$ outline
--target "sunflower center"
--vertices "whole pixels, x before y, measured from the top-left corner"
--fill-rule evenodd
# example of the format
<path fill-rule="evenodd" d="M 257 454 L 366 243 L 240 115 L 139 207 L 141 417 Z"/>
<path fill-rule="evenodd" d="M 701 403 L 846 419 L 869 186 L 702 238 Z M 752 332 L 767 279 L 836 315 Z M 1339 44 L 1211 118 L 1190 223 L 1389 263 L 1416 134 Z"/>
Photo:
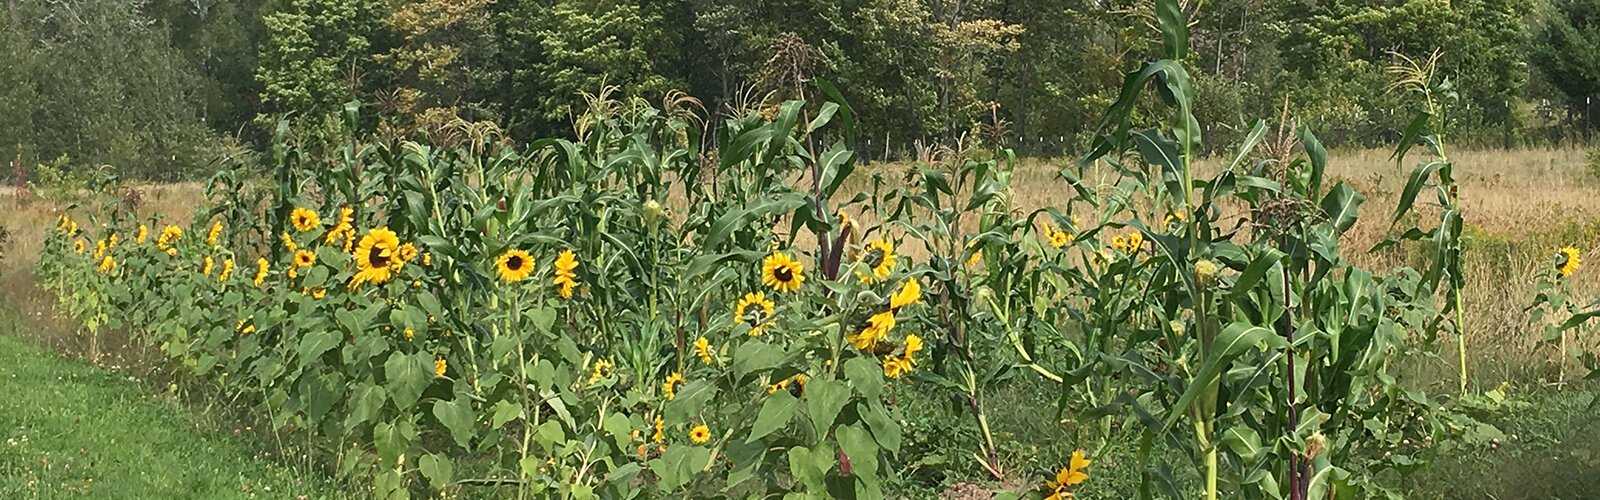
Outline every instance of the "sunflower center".
<path fill-rule="evenodd" d="M 520 271 L 525 263 L 523 258 L 519 255 L 512 255 L 507 258 L 506 265 L 507 269 L 511 271 Z"/>
<path fill-rule="evenodd" d="M 786 265 L 778 266 L 773 272 L 773 276 L 780 282 L 791 282 L 794 278 L 794 274 L 792 268 Z"/>
<path fill-rule="evenodd" d="M 386 249 L 379 245 L 374 245 L 369 252 L 368 259 L 373 267 L 378 268 L 388 267 L 391 261 L 391 253 Z"/>
<path fill-rule="evenodd" d="M 862 261 L 870 267 L 875 268 L 879 266 L 884 262 L 885 254 L 883 250 L 878 248 L 871 248 L 863 256 Z"/>
<path fill-rule="evenodd" d="M 752 303 L 746 305 L 740 313 L 745 320 L 746 323 L 753 326 L 758 323 L 761 317 L 763 309 L 761 305 L 756 303 Z"/>

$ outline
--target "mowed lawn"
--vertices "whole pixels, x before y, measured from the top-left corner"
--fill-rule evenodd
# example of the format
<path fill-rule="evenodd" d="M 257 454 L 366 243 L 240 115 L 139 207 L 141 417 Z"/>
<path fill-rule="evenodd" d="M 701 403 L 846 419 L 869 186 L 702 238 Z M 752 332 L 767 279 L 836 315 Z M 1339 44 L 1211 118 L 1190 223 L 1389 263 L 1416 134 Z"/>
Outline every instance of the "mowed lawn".
<path fill-rule="evenodd" d="M 340 498 L 350 496 L 330 490 L 327 483 L 264 458 L 255 437 L 205 427 L 204 420 L 184 408 L 153 396 L 126 375 L 91 366 L 19 340 L 34 324 L 9 310 L 0 310 L 0 499 L 105 498 L 109 499 Z"/>

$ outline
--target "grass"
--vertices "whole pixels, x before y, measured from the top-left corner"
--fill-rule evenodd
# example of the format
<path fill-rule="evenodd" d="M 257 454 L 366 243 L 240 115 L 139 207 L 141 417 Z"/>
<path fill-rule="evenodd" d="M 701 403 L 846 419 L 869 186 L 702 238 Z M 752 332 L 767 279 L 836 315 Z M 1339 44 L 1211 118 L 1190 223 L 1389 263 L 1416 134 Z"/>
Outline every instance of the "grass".
<path fill-rule="evenodd" d="M 30 323 L 9 310 L 0 313 L 0 332 L 0 378 L 7 390 L 0 400 L 0 498 L 328 498 L 334 496 L 324 482 L 273 462 L 252 442 L 250 434 L 236 436 L 207 424 L 204 419 L 166 400 L 151 395 L 128 375 L 84 364 L 18 339 Z"/>

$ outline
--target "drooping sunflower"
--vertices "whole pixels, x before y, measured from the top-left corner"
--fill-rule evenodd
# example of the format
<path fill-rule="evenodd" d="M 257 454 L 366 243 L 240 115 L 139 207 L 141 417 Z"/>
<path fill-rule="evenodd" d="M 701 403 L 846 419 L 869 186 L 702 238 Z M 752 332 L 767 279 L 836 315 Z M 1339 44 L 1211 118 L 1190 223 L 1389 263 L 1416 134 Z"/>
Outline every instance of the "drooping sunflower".
<path fill-rule="evenodd" d="M 1081 450 L 1075 450 L 1070 459 L 1069 464 L 1058 473 L 1054 481 L 1047 483 L 1047 488 L 1053 493 L 1044 500 L 1066 500 L 1072 498 L 1071 488 L 1088 480 L 1088 475 L 1083 470 L 1092 463 L 1086 458 Z"/>
<path fill-rule="evenodd" d="M 386 227 L 379 227 L 368 231 L 360 240 L 355 252 L 357 272 L 350 286 L 356 288 L 365 283 L 381 284 L 390 280 L 399 269 L 403 262 L 396 257 L 400 244 L 396 233 Z"/>
<path fill-rule="evenodd" d="M 878 313 L 869 318 L 858 333 L 848 335 L 846 339 L 859 349 L 864 351 L 872 348 L 879 342 L 886 338 L 895 325 L 896 321 L 892 310 Z"/>
<path fill-rule="evenodd" d="M 116 269 L 116 264 L 112 257 L 108 255 L 103 257 L 97 269 L 102 273 L 109 273 Z"/>
<path fill-rule="evenodd" d="M 773 302 L 765 297 L 764 292 L 748 293 L 736 304 L 734 322 L 738 324 L 745 324 L 750 327 L 749 336 L 760 336 L 766 320 L 774 314 L 775 306 Z"/>
<path fill-rule="evenodd" d="M 880 280 L 887 278 L 895 265 L 896 259 L 893 242 L 886 239 L 878 239 L 868 244 L 861 255 L 859 261 L 867 266 L 873 278 Z"/>
<path fill-rule="evenodd" d="M 700 424 L 692 429 L 689 434 L 690 440 L 695 444 L 703 444 L 709 441 L 711 437 L 711 434 L 708 426 L 704 424 Z"/>
<path fill-rule="evenodd" d="M 268 275 L 270 269 L 269 262 L 264 257 L 257 260 L 257 270 L 254 276 L 253 281 L 254 286 L 259 287 L 263 284 Z"/>
<path fill-rule="evenodd" d="M 906 280 L 898 290 L 891 295 L 890 302 L 890 309 L 895 310 L 919 302 L 921 298 L 921 287 L 919 282 L 914 278 Z"/>
<path fill-rule="evenodd" d="M 764 259 L 762 267 L 762 280 L 764 285 L 781 292 L 793 292 L 798 290 L 805 280 L 803 265 L 785 253 L 777 252 L 769 255 Z"/>
<path fill-rule="evenodd" d="M 137 229 L 136 233 L 135 244 L 143 244 L 147 238 L 148 234 L 148 228 L 145 224 L 140 224 Z"/>
<path fill-rule="evenodd" d="M 297 207 L 292 212 L 290 216 L 290 222 L 296 231 L 304 233 L 312 231 L 320 227 L 321 222 L 318 214 L 314 211 L 308 208 L 302 207 Z"/>
<path fill-rule="evenodd" d="M 697 355 L 701 359 L 704 364 L 709 365 L 713 364 L 714 360 L 714 352 L 707 338 L 702 336 L 697 339 L 693 346 Z"/>
<path fill-rule="evenodd" d="M 321 300 L 326 296 L 327 292 L 326 288 L 321 286 L 317 286 L 310 290 L 310 296 L 315 300 Z"/>
<path fill-rule="evenodd" d="M 280 239 L 286 250 L 290 253 L 296 253 L 299 249 L 298 244 L 293 239 L 288 232 L 285 232 L 280 234 Z"/>
<path fill-rule="evenodd" d="M 777 382 L 770 385 L 768 389 L 768 394 L 774 394 L 778 391 L 793 388 L 803 391 L 804 387 L 809 382 L 809 378 L 805 373 L 800 373 Z M 791 391 L 791 393 L 797 397 L 801 395 L 798 391 Z"/>
<path fill-rule="evenodd" d="M 345 245 L 348 247 L 355 234 L 353 210 L 351 207 L 345 206 L 340 209 L 339 219 L 334 227 L 326 234 L 324 242 L 330 245 L 341 239 L 345 240 Z"/>
<path fill-rule="evenodd" d="M 202 271 L 202 275 L 209 276 L 214 266 L 214 259 L 210 256 L 206 256 L 203 260 Z"/>
<path fill-rule="evenodd" d="M 223 282 L 227 281 L 231 275 L 235 267 L 234 259 L 228 258 L 224 260 L 221 271 L 218 275 L 218 281 Z"/>
<path fill-rule="evenodd" d="M 555 262 L 555 276 L 552 283 L 560 287 L 558 291 L 563 299 L 570 299 L 577 284 L 575 270 L 579 265 L 572 250 L 563 250 Z"/>
<path fill-rule="evenodd" d="M 176 241 L 181 238 L 183 232 L 182 229 L 175 225 L 167 225 L 158 236 L 157 241 L 157 245 L 160 250 L 169 250 Z"/>
<path fill-rule="evenodd" d="M 674 372 L 667 377 L 663 383 L 663 392 L 666 396 L 668 400 L 674 400 L 677 389 L 687 381 L 682 372 Z"/>
<path fill-rule="evenodd" d="M 68 234 L 77 234 L 79 230 L 78 222 L 69 220 Z"/>
<path fill-rule="evenodd" d="M 1054 227 L 1047 222 L 1043 226 L 1047 242 L 1052 248 L 1062 248 L 1072 242 L 1072 235 L 1065 231 Z"/>
<path fill-rule="evenodd" d="M 107 239 L 107 249 L 115 249 L 118 243 L 119 239 L 117 234 L 113 233 Z"/>
<path fill-rule="evenodd" d="M 534 263 L 531 256 L 525 251 L 517 249 L 510 249 L 500 255 L 496 260 L 495 266 L 497 274 L 504 282 L 518 282 L 527 278 L 534 272 Z"/>
<path fill-rule="evenodd" d="M 1561 278 L 1569 277 L 1581 268 L 1581 259 L 1580 252 L 1576 247 L 1570 246 L 1566 246 L 1559 251 L 1559 255 L 1560 259 L 1556 268 L 1558 273 Z"/>

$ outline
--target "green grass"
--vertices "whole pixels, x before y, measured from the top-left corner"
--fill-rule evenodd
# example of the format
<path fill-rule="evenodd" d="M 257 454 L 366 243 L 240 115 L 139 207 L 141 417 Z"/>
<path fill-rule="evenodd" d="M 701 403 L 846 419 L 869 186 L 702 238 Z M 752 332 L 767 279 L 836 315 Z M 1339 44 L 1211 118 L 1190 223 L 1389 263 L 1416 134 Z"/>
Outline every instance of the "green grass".
<path fill-rule="evenodd" d="M 126 375 L 90 366 L 45 350 L 16 338 L 29 335 L 30 322 L 9 310 L 0 310 L 0 498 L 171 498 L 219 499 L 226 498 L 339 498 L 349 496 L 330 490 L 327 482 L 268 460 L 250 434 L 240 436 L 207 426 L 200 416 L 152 395 Z"/>

